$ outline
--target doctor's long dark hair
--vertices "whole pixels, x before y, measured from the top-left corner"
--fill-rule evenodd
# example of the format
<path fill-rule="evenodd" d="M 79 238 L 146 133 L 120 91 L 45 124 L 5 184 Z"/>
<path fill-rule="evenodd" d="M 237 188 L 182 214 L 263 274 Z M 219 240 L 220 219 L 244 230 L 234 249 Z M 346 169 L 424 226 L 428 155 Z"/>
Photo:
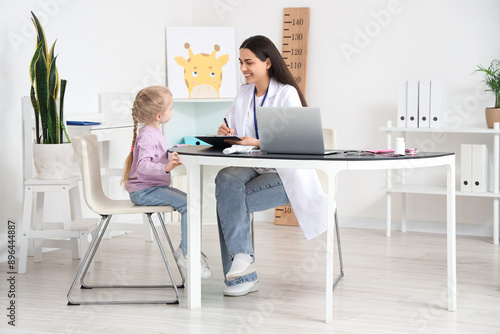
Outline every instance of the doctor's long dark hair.
<path fill-rule="evenodd" d="M 269 76 L 279 82 L 293 86 L 297 90 L 303 107 L 307 107 L 307 103 L 304 96 L 292 75 L 274 43 L 267 37 L 261 35 L 257 35 L 248 38 L 241 44 L 240 49 L 245 48 L 253 52 L 262 62 L 269 58 L 272 65 L 268 70 Z"/>

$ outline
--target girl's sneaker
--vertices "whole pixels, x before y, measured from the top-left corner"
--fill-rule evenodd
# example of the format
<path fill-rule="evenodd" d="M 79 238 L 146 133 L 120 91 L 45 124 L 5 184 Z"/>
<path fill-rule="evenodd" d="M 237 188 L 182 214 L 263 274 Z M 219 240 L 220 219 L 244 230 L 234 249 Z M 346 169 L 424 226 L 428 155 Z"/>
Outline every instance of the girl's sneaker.
<path fill-rule="evenodd" d="M 208 263 L 208 259 L 205 254 L 201 251 L 201 278 L 204 279 L 208 279 L 212 277 L 212 273 L 209 267 Z M 181 249 L 180 247 L 174 252 L 174 256 L 179 267 L 186 271 L 187 271 L 187 255 L 183 254 Z"/>

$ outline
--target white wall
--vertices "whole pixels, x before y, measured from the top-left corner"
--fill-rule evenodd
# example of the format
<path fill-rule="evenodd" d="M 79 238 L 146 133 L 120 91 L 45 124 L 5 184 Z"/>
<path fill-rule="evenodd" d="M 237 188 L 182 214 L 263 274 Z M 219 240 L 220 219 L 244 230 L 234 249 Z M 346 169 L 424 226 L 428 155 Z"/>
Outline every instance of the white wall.
<path fill-rule="evenodd" d="M 479 82 L 481 77 L 471 75 L 477 64 L 488 65 L 491 60 L 500 56 L 500 47 L 492 34 L 500 29 L 500 2 L 493 0 L 391 1 L 387 0 L 331 1 L 198 0 L 186 1 L 161 0 L 135 1 L 32 0 L 16 2 L 0 0 L 0 135 L 2 146 L 0 214 L 2 223 L 10 217 L 20 220 L 22 203 L 22 148 L 20 98 L 30 92 L 28 67 L 35 45 L 35 36 L 29 13 L 32 9 L 42 20 L 48 40 L 57 39 L 58 65 L 61 77 L 68 80 L 66 108 L 68 114 L 94 113 L 98 110 L 98 92 L 135 92 L 143 86 L 165 82 L 165 64 L 164 27 L 168 25 L 222 25 L 235 27 L 237 46 L 250 35 L 267 34 L 280 48 L 283 7 L 310 6 L 311 12 L 307 97 L 309 104 L 322 107 L 325 127 L 337 127 L 339 147 L 369 149 L 385 147 L 385 135 L 377 129 L 389 120 L 395 124 L 397 81 L 401 79 L 437 79 L 445 81 L 448 97 L 447 105 L 456 125 L 483 125 L 483 109 L 493 103 L 493 96 L 483 94 Z M 385 184 L 383 171 L 343 174 L 339 180 L 339 215 L 347 217 L 385 217 L 385 197 L 379 189 Z M 436 221 L 444 220 L 444 197 L 410 196 L 408 219 Z M 491 204 L 489 199 L 458 199 L 458 223 L 491 225 Z M 458 139 L 448 136 L 443 146 L 430 148 L 442 150 L 455 150 L 460 141 L 472 142 L 480 139 L 467 137 Z M 427 137 L 410 137 L 407 145 L 423 144 Z M 2 224 L 1 234 L 3 239 L 7 228 Z M 342 48 L 356 51 L 348 56 Z M 474 216 L 469 211 L 486 213 Z M 400 215 L 396 205 L 393 214 Z M 474 211 L 464 208 L 474 205 Z M 415 177 L 427 178 L 428 174 Z"/>
<path fill-rule="evenodd" d="M 237 46 L 250 35 L 262 34 L 271 38 L 280 49 L 282 30 L 282 12 L 284 7 L 310 7 L 311 14 L 307 90 L 308 104 L 322 108 L 324 126 L 338 129 L 338 147 L 362 149 L 386 148 L 385 134 L 376 130 L 390 120 L 396 125 L 397 84 L 399 80 L 417 79 L 442 80 L 446 84 L 448 116 L 454 126 L 484 125 L 484 107 L 494 104 L 493 96 L 483 92 L 479 75 L 471 75 L 477 64 L 489 65 L 491 60 L 500 57 L 500 46 L 491 39 L 492 33 L 500 28 L 500 22 L 497 18 L 500 8 L 500 2 L 487 0 L 473 1 L 393 1 L 389 0 L 367 1 L 221 1 L 193 1 L 193 25 L 228 25 L 236 27 Z M 385 172 L 357 172 L 341 175 L 339 179 L 338 204 L 340 216 L 385 218 L 385 195 L 380 190 L 385 184 Z M 445 198 L 440 196 L 409 195 L 408 208 L 408 220 L 445 221 Z M 490 199 L 457 198 L 457 219 L 459 223 L 488 225 L 487 233 L 491 233 L 492 207 Z M 461 141 L 472 143 L 484 141 L 491 145 L 491 138 L 478 136 L 454 137 L 448 134 L 439 145 L 427 135 L 413 135 L 408 137 L 407 146 L 418 146 L 422 149 L 438 151 L 457 150 Z M 436 180 L 444 172 L 438 169 L 436 174 L 425 171 L 416 173 L 415 178 Z M 400 213 L 398 196 L 394 196 L 393 215 L 398 217 Z"/>

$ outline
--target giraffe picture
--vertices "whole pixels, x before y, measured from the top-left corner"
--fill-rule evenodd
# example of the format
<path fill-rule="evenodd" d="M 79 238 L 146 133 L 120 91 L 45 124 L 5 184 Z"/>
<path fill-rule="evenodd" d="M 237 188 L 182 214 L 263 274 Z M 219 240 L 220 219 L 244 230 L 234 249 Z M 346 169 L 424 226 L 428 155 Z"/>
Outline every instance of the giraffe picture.
<path fill-rule="evenodd" d="M 174 98 L 205 99 L 233 98 L 236 93 L 236 62 L 234 38 L 234 29 L 229 27 L 167 27 L 167 71 L 168 85 L 173 94 Z"/>

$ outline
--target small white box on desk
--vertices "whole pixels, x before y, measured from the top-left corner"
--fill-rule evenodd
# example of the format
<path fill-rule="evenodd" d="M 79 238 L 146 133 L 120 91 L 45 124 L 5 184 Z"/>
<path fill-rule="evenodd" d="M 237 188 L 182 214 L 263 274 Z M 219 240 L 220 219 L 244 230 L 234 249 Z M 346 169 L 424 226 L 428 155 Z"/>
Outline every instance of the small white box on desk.
<path fill-rule="evenodd" d="M 407 123 L 406 121 L 407 109 L 407 81 L 400 81 L 398 84 L 398 104 L 397 123 L 397 127 L 406 127 Z"/>
<path fill-rule="evenodd" d="M 465 192 L 472 192 L 472 146 L 471 144 L 462 144 L 461 146 L 460 169 L 461 167 L 460 178 L 460 191 Z"/>
<path fill-rule="evenodd" d="M 488 157 L 487 146 L 483 144 L 473 144 L 472 147 L 472 192 L 479 193 L 483 192 L 487 192 L 488 188 L 487 186 L 488 164 Z"/>
<path fill-rule="evenodd" d="M 419 91 L 418 114 L 418 128 L 430 128 L 430 88 L 431 82 L 425 80 L 423 81 L 419 81 Z"/>

